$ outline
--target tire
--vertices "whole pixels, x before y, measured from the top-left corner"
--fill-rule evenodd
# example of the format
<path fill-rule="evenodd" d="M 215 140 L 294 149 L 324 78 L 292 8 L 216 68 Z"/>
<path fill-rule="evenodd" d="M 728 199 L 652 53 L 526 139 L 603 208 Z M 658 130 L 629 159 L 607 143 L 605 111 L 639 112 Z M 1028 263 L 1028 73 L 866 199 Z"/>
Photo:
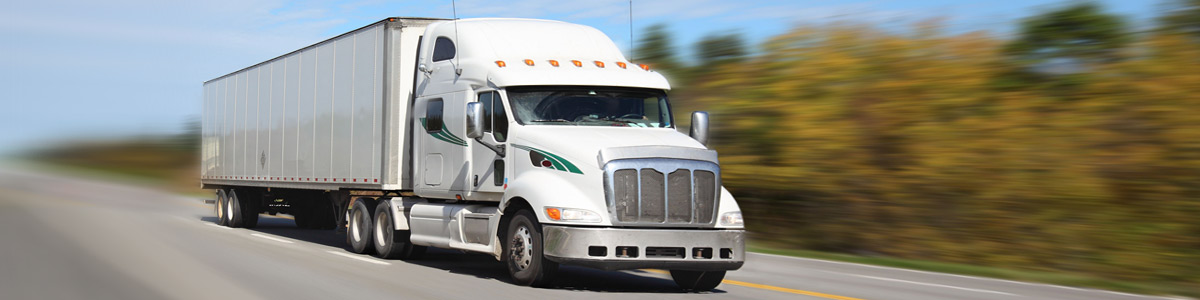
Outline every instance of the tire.
<path fill-rule="evenodd" d="M 505 237 L 502 241 L 503 250 L 502 257 L 505 261 L 514 284 L 537 287 L 544 287 L 550 284 L 558 269 L 558 264 L 545 258 L 543 251 L 542 229 L 533 213 L 523 209 L 518 211 L 508 223 Z"/>
<path fill-rule="evenodd" d="M 718 286 L 722 281 L 727 271 L 698 271 L 676 270 L 671 270 L 670 273 L 673 279 L 680 288 L 689 291 L 710 291 Z"/>
<path fill-rule="evenodd" d="M 223 226 L 227 226 L 228 220 L 226 213 L 226 208 L 228 199 L 225 190 L 216 190 L 216 196 L 217 198 L 214 205 L 214 212 L 217 217 L 216 224 Z"/>
<path fill-rule="evenodd" d="M 368 198 L 361 198 L 354 203 L 350 213 L 349 226 L 346 235 L 347 242 L 350 246 L 353 253 L 365 254 L 373 251 L 373 231 L 374 212 L 375 208 L 374 201 Z"/>
<path fill-rule="evenodd" d="M 243 226 L 242 205 L 235 190 L 231 189 L 228 193 L 227 198 L 228 200 L 226 204 L 226 214 L 228 219 L 227 226 L 234 228 L 239 228 Z"/>
<path fill-rule="evenodd" d="M 375 209 L 374 230 L 373 244 L 375 249 L 376 257 L 388 259 L 412 259 L 417 258 L 425 252 L 426 247 L 414 245 L 409 241 L 411 230 L 394 230 L 393 226 L 396 215 L 392 211 L 391 200 L 381 200 Z"/>

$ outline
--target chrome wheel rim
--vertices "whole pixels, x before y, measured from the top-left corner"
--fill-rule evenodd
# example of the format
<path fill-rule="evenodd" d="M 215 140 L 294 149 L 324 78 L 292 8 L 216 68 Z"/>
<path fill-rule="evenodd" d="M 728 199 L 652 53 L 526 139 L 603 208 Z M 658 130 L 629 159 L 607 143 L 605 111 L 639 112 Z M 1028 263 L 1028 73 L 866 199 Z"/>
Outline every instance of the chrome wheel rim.
<path fill-rule="evenodd" d="M 517 229 L 511 241 L 510 259 L 519 270 L 523 270 L 527 268 L 531 265 L 533 253 L 532 252 L 533 248 L 532 241 L 532 237 L 528 228 L 524 226 L 517 227 Z"/>
<path fill-rule="evenodd" d="M 219 222 L 225 219 L 225 208 L 224 210 L 225 205 L 226 197 L 219 195 L 215 205 L 216 205 L 216 213 L 219 220 L 218 222 Z"/>
<path fill-rule="evenodd" d="M 225 208 L 226 212 L 225 213 L 226 219 L 232 221 L 234 213 L 233 208 L 234 195 L 229 197 L 227 197 Z"/>
<path fill-rule="evenodd" d="M 352 221 L 350 225 L 351 235 L 355 242 L 361 242 L 360 229 L 362 216 L 362 212 L 356 209 L 353 213 L 353 217 Z"/>
<path fill-rule="evenodd" d="M 385 213 L 380 213 L 377 219 L 375 226 L 375 239 L 378 244 L 382 246 L 386 246 L 386 242 L 384 238 L 384 228 L 383 224 L 387 223 L 386 221 L 387 217 Z"/>

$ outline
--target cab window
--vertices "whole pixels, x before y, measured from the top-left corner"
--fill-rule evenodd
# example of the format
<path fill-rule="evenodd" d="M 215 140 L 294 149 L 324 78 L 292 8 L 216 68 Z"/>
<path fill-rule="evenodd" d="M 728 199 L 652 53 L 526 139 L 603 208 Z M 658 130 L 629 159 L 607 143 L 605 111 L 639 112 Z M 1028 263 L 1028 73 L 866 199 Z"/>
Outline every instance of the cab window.
<path fill-rule="evenodd" d="M 434 49 L 432 59 L 434 62 L 452 59 L 456 56 L 456 51 L 454 43 L 449 39 L 445 37 L 438 37 L 435 41 Z"/>

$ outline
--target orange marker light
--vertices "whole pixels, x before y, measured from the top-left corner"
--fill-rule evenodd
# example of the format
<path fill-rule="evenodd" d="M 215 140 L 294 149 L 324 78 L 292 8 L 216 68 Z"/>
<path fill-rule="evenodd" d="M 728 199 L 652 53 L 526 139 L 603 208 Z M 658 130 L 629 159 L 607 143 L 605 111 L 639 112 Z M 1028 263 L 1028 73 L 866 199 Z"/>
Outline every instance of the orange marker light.
<path fill-rule="evenodd" d="M 558 221 L 561 220 L 561 213 L 560 209 L 556 208 L 546 208 L 546 213 L 548 218 L 552 220 Z"/>
<path fill-rule="evenodd" d="M 506 63 L 503 61 L 497 60 L 499 61 L 495 61 L 496 65 L 499 67 L 506 67 Z"/>
<path fill-rule="evenodd" d="M 594 61 L 594 63 L 597 67 L 602 68 L 606 67 L 605 66 L 605 64 L 603 62 L 599 61 Z"/>
<path fill-rule="evenodd" d="M 623 68 L 621 69 L 625 69 L 627 68 L 627 64 L 623 62 L 617 62 L 618 67 Z"/>
<path fill-rule="evenodd" d="M 552 66 L 557 67 L 559 67 L 559 62 L 556 60 L 549 60 L 549 62 Z"/>
<path fill-rule="evenodd" d="M 646 64 L 638 64 L 640 68 L 641 67 L 644 70 L 649 71 L 649 66 Z"/>
<path fill-rule="evenodd" d="M 534 61 L 530 59 L 525 59 L 524 61 L 526 65 L 530 66 L 534 66 Z"/>
<path fill-rule="evenodd" d="M 577 67 L 582 67 L 582 62 L 577 60 L 572 60 L 572 63 Z"/>

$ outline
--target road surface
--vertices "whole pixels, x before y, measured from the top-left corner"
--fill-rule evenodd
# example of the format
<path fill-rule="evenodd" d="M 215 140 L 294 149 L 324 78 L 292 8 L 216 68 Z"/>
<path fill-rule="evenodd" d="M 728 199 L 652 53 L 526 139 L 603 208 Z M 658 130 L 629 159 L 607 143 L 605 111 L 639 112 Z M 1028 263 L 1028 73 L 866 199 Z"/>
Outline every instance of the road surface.
<path fill-rule="evenodd" d="M 432 250 L 423 259 L 411 261 L 383 260 L 346 251 L 343 235 L 330 231 L 300 230 L 287 217 L 263 217 L 256 229 L 233 229 L 215 225 L 211 207 L 199 199 L 174 195 L 149 188 L 5 167 L 0 169 L 0 299 L 494 299 L 754 299 L 828 299 L 851 300 L 917 299 L 926 300 L 955 299 L 1007 300 L 1022 299 L 1163 299 L 1167 298 L 1035 284 L 750 253 L 744 268 L 729 273 L 724 283 L 711 293 L 683 293 L 662 270 L 604 271 L 575 267 L 563 267 L 553 288 L 531 288 L 510 284 L 504 265 L 487 255 Z"/>

